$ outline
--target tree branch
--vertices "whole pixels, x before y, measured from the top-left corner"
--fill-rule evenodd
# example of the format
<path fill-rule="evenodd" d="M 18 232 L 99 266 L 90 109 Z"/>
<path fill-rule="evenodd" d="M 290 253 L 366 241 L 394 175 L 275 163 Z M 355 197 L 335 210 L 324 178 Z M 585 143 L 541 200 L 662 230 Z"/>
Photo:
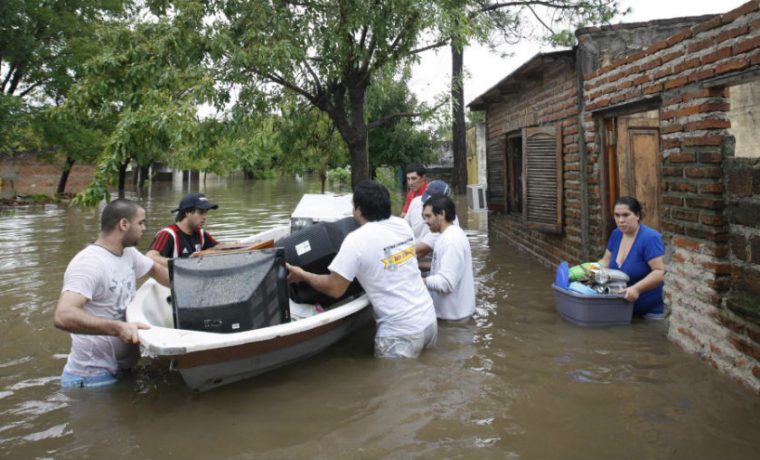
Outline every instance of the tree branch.
<path fill-rule="evenodd" d="M 525 1 L 518 1 L 498 3 L 485 6 L 482 7 L 480 11 L 485 12 L 493 11 L 499 9 L 517 6 L 544 6 L 556 9 L 575 9 L 577 6 L 565 4 L 561 2 L 559 3 L 551 1 L 533 0 L 527 0 Z"/>
<path fill-rule="evenodd" d="M 448 46 L 450 41 L 449 39 L 444 39 L 446 40 L 441 40 L 430 45 L 425 46 L 421 48 L 415 49 L 410 51 L 410 54 L 418 54 L 428 50 L 433 49 L 439 48 L 444 46 Z"/>
<path fill-rule="evenodd" d="M 368 129 L 376 128 L 387 125 L 392 121 L 399 118 L 412 118 L 428 114 L 434 112 L 447 103 L 443 102 L 425 111 L 419 112 L 400 112 L 392 114 L 382 117 L 379 119 L 368 123 L 367 125 Z"/>
<path fill-rule="evenodd" d="M 527 7 L 539 23 L 551 33 L 555 33 L 554 30 L 541 19 L 532 6 L 528 5 Z"/>
<path fill-rule="evenodd" d="M 34 89 L 39 86 L 44 82 L 40 81 L 37 81 L 39 82 L 36 82 L 27 88 L 22 92 L 19 95 L 19 97 L 24 97 Z"/>

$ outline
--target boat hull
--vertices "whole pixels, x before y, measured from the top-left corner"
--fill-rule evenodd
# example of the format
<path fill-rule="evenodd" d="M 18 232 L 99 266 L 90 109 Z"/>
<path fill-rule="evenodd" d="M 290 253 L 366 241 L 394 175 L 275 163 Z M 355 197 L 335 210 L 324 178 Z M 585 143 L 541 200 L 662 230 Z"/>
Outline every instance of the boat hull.
<path fill-rule="evenodd" d="M 191 353 L 176 357 L 174 366 L 181 374 L 187 386 L 195 391 L 205 391 L 234 382 L 252 377 L 310 357 L 324 350 L 352 332 L 370 323 L 372 319 L 371 309 L 365 308 L 351 315 L 326 325 L 291 335 L 278 337 L 264 341 Z"/>

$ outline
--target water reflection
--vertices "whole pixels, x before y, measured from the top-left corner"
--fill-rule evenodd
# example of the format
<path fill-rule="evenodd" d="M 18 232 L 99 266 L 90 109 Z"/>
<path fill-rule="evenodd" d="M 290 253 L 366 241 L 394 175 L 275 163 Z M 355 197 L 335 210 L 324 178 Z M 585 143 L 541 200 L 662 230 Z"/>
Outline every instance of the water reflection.
<path fill-rule="evenodd" d="M 666 341 L 664 323 L 636 322 L 628 326 L 600 329 L 579 328 L 557 318 L 550 288 L 552 273 L 505 243 L 488 239 L 485 213 L 466 212 L 463 198 L 457 201 L 472 247 L 477 297 L 476 317 L 467 323 L 441 324 L 438 346 L 415 361 L 385 361 L 372 358 L 372 328 L 362 330 L 308 361 L 204 394 L 192 394 L 165 362 L 144 360 L 132 378 L 104 391 L 62 392 L 56 383 L 70 345 L 68 336 L 52 328 L 52 313 L 68 260 L 98 234 L 97 210 L 66 209 L 53 206 L 8 209 L 0 215 L 0 316 L 4 345 L 0 350 L 0 456 L 8 458 L 290 458 L 647 458 L 752 458 L 758 446 L 760 404 L 756 397 Z M 220 240 L 234 240 L 285 222 L 303 192 L 318 192 L 321 184 L 312 180 L 247 181 L 211 179 L 195 186 L 221 207 L 209 215 L 209 231 Z M 170 211 L 189 189 L 186 185 L 155 184 L 140 201 L 146 207 L 149 230 L 140 247 L 145 250 L 154 232 L 173 220 Z M 394 210 L 400 209 L 402 194 L 394 194 Z"/>

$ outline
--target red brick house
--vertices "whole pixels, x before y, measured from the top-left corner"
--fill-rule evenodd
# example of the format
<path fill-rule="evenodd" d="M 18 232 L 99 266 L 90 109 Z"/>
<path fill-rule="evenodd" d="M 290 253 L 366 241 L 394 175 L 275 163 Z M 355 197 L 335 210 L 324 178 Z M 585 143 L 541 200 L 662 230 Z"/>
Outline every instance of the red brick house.
<path fill-rule="evenodd" d="M 760 1 L 754 0 L 726 14 L 582 29 L 577 31 L 578 46 L 573 50 L 539 54 L 469 104 L 469 108 L 486 112 L 488 177 L 489 229 L 496 237 L 504 237 L 551 265 L 563 259 L 572 263 L 600 258 L 613 227 L 611 204 L 620 195 L 635 195 L 645 205 L 645 223 L 661 231 L 666 244 L 666 301 L 669 311 L 669 338 L 760 394 L 760 115 Z"/>

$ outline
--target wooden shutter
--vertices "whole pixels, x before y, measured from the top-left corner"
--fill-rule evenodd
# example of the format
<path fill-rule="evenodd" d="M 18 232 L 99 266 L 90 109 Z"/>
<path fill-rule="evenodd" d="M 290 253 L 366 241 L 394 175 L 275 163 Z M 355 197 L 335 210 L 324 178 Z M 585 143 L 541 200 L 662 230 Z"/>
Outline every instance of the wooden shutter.
<path fill-rule="evenodd" d="M 503 137 L 493 138 L 488 140 L 487 149 L 487 201 L 489 210 L 496 211 L 504 211 L 506 202 L 505 175 L 505 147 Z"/>
<path fill-rule="evenodd" d="M 562 233 L 562 169 L 561 124 L 523 129 L 523 176 L 524 180 L 523 195 L 523 215 L 528 227 L 548 233 Z"/>

